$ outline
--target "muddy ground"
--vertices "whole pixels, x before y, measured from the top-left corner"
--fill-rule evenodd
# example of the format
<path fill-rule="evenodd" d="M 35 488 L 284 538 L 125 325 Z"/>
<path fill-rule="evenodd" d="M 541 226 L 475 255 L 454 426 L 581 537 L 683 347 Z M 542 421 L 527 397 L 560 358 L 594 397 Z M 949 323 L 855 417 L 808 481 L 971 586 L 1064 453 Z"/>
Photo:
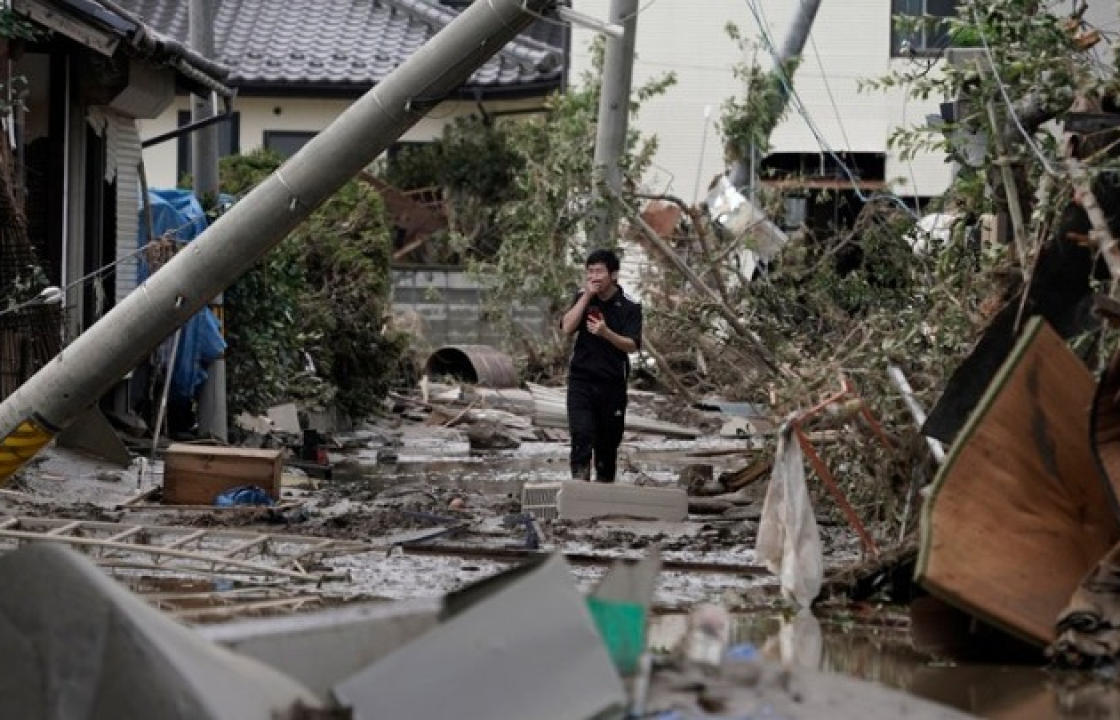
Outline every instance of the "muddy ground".
<path fill-rule="evenodd" d="M 200 527 L 232 528 L 359 541 L 370 550 L 328 557 L 314 568 L 332 577 L 314 589 L 315 599 L 299 609 L 360 600 L 438 596 L 500 571 L 519 558 L 494 556 L 529 552 L 527 526 L 508 522 L 520 513 L 520 488 L 526 483 L 567 479 L 567 444 L 559 440 L 524 443 L 512 450 L 473 452 L 462 430 L 407 423 L 351 436 L 329 455 L 334 469 L 330 479 L 311 477 L 291 467 L 285 469 L 282 507 L 229 511 L 122 504 L 160 483 L 162 466 L 115 468 L 53 447 L 0 496 L 2 514 Z M 807 623 L 790 615 L 779 600 L 775 578 L 756 567 L 753 546 L 766 479 L 748 486 L 749 501 L 726 516 L 691 515 L 683 524 L 616 518 L 577 522 L 539 521 L 539 550 L 560 550 L 587 561 L 600 557 L 637 557 L 657 546 L 665 560 L 726 566 L 726 571 L 665 569 L 659 577 L 649 646 L 670 648 L 684 631 L 685 612 L 699 602 L 714 602 L 736 613 L 732 642 L 750 644 L 772 658 L 869 679 L 984 716 L 1083 717 L 1115 717 L 1116 682 L 1103 676 L 1046 672 L 1038 666 L 980 665 L 950 662 L 913 646 L 907 608 L 834 601 L 814 608 L 817 618 Z M 629 435 L 622 444 L 620 483 L 674 486 L 684 466 L 711 463 L 715 475 L 747 466 L 753 453 L 747 440 L 714 437 L 686 441 Z M 114 572 L 140 592 L 209 591 L 228 587 L 218 580 L 181 575 L 170 568 L 157 578 L 127 569 Z M 819 514 L 828 570 L 848 566 L 862 557 L 855 533 Z M 588 590 L 607 566 L 573 562 L 573 573 L 580 589 Z M 415 547 L 392 546 L 395 540 L 454 526 L 463 527 Z"/>

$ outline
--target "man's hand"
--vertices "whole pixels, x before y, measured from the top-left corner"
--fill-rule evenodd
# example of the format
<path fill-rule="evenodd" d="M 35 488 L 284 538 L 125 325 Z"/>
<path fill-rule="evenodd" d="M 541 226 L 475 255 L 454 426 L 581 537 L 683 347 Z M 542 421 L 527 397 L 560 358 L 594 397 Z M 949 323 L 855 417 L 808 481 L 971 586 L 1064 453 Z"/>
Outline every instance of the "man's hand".
<path fill-rule="evenodd" d="M 632 353 L 637 351 L 637 343 L 631 338 L 617 334 L 607 326 L 605 319 L 602 315 L 589 315 L 586 324 L 588 332 L 605 340 L 618 349 L 626 353 Z"/>

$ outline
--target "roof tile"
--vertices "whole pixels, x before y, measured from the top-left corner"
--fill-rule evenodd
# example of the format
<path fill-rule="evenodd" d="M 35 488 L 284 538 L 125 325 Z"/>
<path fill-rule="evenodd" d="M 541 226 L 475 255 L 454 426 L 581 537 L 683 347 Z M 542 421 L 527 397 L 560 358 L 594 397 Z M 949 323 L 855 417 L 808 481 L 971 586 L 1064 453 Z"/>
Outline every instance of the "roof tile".
<path fill-rule="evenodd" d="M 233 69 L 227 84 L 243 88 L 289 85 L 362 89 L 375 85 L 457 15 L 455 10 L 424 0 L 215 0 L 215 37 L 216 59 Z M 538 21 L 533 28 L 505 46 L 498 55 L 477 69 L 466 85 L 478 89 L 516 89 L 521 86 L 560 85 L 563 70 L 562 27 Z M 118 4 L 131 11 L 154 28 L 185 43 L 188 39 L 188 3 L 178 0 L 117 0 Z"/>

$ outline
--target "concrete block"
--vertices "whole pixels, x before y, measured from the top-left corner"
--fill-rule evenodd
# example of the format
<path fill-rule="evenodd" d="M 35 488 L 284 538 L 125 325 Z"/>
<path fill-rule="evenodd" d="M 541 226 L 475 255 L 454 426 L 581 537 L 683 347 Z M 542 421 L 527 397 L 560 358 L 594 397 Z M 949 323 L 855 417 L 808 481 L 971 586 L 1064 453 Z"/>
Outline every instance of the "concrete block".
<path fill-rule="evenodd" d="M 678 488 L 656 488 L 628 485 L 594 483 L 571 481 L 563 483 L 557 497 L 558 518 L 566 520 L 575 520 L 614 515 L 678 522 L 686 519 L 688 510 L 688 498 L 685 490 Z"/>

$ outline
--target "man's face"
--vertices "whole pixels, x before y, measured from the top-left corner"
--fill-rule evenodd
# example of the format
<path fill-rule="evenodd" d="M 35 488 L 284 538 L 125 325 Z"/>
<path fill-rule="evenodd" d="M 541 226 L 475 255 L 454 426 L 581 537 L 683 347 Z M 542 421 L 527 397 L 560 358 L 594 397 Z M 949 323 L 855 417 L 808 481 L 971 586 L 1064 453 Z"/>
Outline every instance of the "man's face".
<path fill-rule="evenodd" d="M 602 263 L 595 263 L 586 267 L 586 278 L 588 282 L 596 292 L 601 292 L 610 288 L 614 281 L 614 277 L 607 269 L 606 265 Z"/>

